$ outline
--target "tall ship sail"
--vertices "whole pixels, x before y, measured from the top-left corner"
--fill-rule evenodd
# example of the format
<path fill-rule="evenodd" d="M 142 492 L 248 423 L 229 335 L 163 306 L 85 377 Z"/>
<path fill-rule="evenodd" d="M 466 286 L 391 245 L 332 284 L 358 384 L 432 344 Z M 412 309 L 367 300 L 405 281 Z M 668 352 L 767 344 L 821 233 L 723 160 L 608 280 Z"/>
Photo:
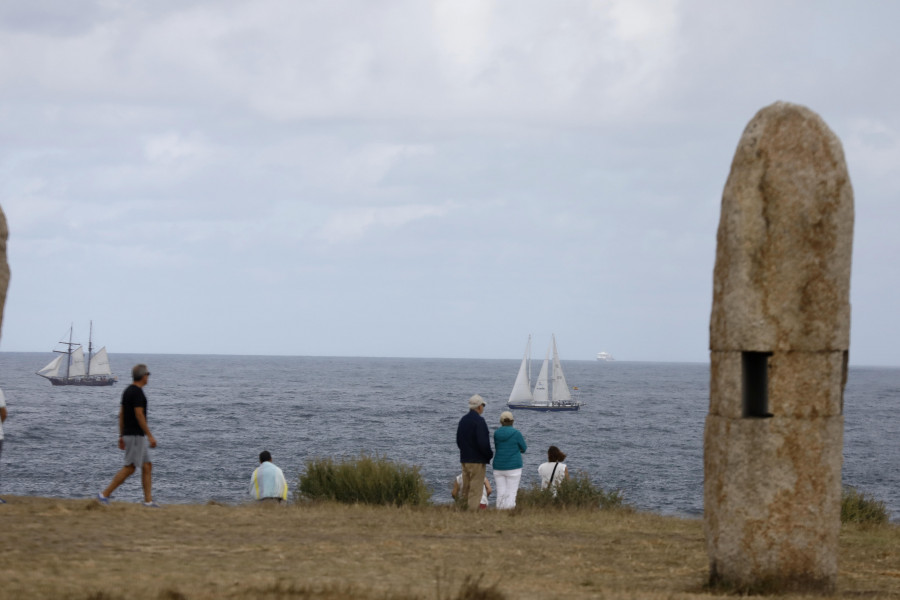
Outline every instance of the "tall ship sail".
<path fill-rule="evenodd" d="M 530 368 L 531 364 L 531 335 L 529 337 L 524 356 L 514 385 L 507 404 L 509 408 L 544 411 L 576 411 L 580 408 L 581 404 L 573 400 L 559 358 L 554 335 L 553 334 L 533 390 L 531 388 Z"/>
<path fill-rule="evenodd" d="M 60 355 L 35 374 L 50 380 L 53 385 L 105 386 L 112 385 L 117 381 L 117 377 L 112 374 L 107 353 L 105 346 L 93 353 L 92 334 L 92 323 L 91 321 L 87 358 L 81 344 L 73 341 L 73 329 L 70 325 L 68 341 L 63 340 L 59 343 L 67 348 L 63 350 L 53 350 Z"/>

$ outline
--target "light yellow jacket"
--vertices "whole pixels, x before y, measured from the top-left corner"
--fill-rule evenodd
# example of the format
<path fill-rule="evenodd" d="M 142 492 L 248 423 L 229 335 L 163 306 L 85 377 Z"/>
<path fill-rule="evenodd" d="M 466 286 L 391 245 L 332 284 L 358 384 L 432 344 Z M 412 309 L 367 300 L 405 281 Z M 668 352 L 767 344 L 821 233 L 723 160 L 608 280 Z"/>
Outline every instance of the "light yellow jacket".
<path fill-rule="evenodd" d="M 280 498 L 287 501 L 288 493 L 288 487 L 285 478 L 281 469 L 269 461 L 265 461 L 253 473 L 250 486 L 250 495 L 257 499 L 272 498 Z"/>

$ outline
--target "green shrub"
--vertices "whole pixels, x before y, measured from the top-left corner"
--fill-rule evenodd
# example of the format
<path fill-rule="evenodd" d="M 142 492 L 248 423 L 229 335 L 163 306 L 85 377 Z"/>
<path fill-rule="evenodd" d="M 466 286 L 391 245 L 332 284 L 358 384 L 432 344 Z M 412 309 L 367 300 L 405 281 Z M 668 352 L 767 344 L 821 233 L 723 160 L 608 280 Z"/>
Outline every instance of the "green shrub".
<path fill-rule="evenodd" d="M 594 485 L 586 473 L 570 473 L 570 477 L 559 484 L 555 497 L 549 488 L 542 490 L 539 482 L 532 484 L 529 488 L 519 489 L 517 497 L 517 506 L 538 508 L 545 507 L 578 508 L 623 509 L 632 508 L 625 503 L 624 494 L 619 490 L 605 491 L 602 487 Z"/>
<path fill-rule="evenodd" d="M 842 491 L 841 512 L 841 523 L 856 523 L 872 525 L 879 525 L 888 522 L 889 516 L 887 508 L 883 501 L 876 500 L 873 496 L 863 493 L 850 486 L 845 486 Z"/>
<path fill-rule="evenodd" d="M 417 467 L 391 461 L 385 457 L 362 454 L 357 458 L 338 462 L 331 459 L 316 459 L 307 461 L 305 472 L 300 475 L 295 499 L 316 501 L 327 500 L 351 504 L 358 503 L 395 506 L 428 504 L 432 492 L 425 483 Z"/>

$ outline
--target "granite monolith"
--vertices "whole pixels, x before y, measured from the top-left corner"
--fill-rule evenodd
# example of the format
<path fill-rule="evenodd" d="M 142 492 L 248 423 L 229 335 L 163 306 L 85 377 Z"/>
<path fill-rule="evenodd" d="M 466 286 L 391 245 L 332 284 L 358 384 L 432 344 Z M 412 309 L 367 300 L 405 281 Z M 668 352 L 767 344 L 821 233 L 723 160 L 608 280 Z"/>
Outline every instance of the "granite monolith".
<path fill-rule="evenodd" d="M 5 215 L 0 207 L 0 331 L 2 331 L 3 314 L 5 305 L 5 300 L 10 276 L 10 272 L 7 260 L 7 249 L 8 229 Z"/>
<path fill-rule="evenodd" d="M 704 522 L 712 585 L 723 584 L 744 590 L 831 592 L 835 588 L 840 517 L 844 387 L 849 347 L 850 313 L 849 293 L 853 222 L 853 194 L 840 141 L 817 114 L 802 106 L 779 102 L 760 110 L 743 131 L 723 194 L 717 242 L 710 334 L 711 364 L 710 405 L 704 433 Z"/>

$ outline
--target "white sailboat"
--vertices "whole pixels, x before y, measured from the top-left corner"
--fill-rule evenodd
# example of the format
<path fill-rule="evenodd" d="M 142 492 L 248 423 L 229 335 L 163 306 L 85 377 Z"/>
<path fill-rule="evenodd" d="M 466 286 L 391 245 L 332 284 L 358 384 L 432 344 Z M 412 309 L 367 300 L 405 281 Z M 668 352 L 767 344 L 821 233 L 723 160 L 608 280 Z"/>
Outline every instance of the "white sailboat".
<path fill-rule="evenodd" d="M 53 385 L 106 386 L 114 384 L 117 380 L 111 371 L 107 352 L 105 346 L 93 354 L 92 337 L 92 321 L 91 323 L 87 361 L 81 344 L 72 341 L 73 332 L 71 325 L 68 341 L 61 341 L 60 344 L 65 345 L 66 350 L 53 350 L 60 355 L 35 374 L 50 380 Z"/>
<path fill-rule="evenodd" d="M 544 411 L 577 411 L 581 404 L 573 400 L 560 363 L 554 335 L 553 335 L 533 390 L 530 388 L 531 380 L 530 372 L 531 360 L 531 338 L 530 335 L 518 374 L 508 401 L 508 408 Z"/>

